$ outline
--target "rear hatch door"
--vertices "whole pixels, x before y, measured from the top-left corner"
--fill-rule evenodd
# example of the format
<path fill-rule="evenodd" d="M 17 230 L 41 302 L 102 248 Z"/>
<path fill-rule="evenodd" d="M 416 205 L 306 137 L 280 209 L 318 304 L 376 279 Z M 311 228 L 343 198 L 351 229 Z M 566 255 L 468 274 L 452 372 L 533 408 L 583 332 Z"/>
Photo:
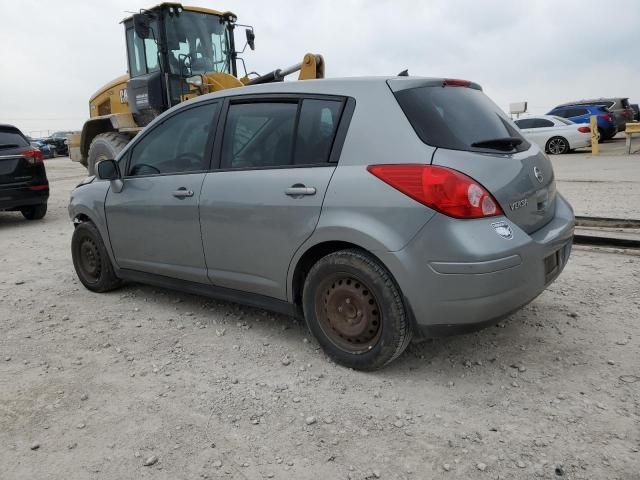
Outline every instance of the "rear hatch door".
<path fill-rule="evenodd" d="M 14 127 L 0 125 L 0 188 L 7 188 L 21 185 L 29 182 L 32 178 L 32 171 L 26 158 L 22 156 L 23 152 L 30 150 L 30 146 L 28 142 L 20 132 Z"/>
<path fill-rule="evenodd" d="M 389 79 L 389 85 L 414 129 L 423 142 L 437 148 L 431 160 L 433 164 L 448 167 L 464 173 L 483 185 L 498 201 L 507 218 L 527 233 L 535 231 L 550 221 L 555 213 L 556 186 L 552 166 L 547 156 L 523 137 L 520 131 L 502 110 L 484 94 L 478 85 L 460 80 L 438 80 L 426 79 L 404 82 Z"/>

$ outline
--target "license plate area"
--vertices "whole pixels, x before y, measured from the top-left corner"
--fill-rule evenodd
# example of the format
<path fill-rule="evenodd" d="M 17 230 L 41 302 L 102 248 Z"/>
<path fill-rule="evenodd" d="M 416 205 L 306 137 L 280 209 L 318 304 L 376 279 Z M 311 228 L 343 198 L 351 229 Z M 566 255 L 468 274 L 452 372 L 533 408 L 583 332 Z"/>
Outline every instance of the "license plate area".
<path fill-rule="evenodd" d="M 558 250 L 544 258 L 545 279 L 545 283 L 548 283 L 553 280 L 558 273 L 561 264 L 561 260 L 560 256 L 561 250 Z"/>

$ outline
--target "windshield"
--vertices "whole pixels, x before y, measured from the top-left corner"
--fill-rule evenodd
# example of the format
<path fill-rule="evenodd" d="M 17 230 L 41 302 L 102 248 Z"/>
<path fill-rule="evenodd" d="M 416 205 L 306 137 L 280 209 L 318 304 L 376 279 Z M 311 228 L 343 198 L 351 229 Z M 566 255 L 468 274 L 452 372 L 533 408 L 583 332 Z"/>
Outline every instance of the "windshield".
<path fill-rule="evenodd" d="M 429 145 L 448 149 L 477 151 L 500 150 L 524 151 L 530 147 L 519 131 L 501 109 L 496 105 L 481 91 L 473 88 L 457 87 L 426 86 L 402 90 L 395 93 L 396 98 L 411 124 L 422 141 Z"/>
<path fill-rule="evenodd" d="M 186 71 L 181 66 L 190 65 L 192 74 L 202 74 L 208 72 L 221 72 L 230 73 L 229 50 L 226 25 L 220 16 L 188 11 L 184 11 L 178 16 L 167 17 L 166 29 L 169 63 L 172 74 L 184 75 Z"/>

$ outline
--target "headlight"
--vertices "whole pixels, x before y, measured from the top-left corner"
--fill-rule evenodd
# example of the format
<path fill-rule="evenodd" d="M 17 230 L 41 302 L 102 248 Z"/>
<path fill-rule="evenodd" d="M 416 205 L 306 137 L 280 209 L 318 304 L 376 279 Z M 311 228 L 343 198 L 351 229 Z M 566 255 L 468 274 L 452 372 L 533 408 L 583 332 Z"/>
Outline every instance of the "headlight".
<path fill-rule="evenodd" d="M 186 80 L 187 83 L 198 87 L 201 87 L 203 83 L 202 77 L 199 75 L 194 75 L 196 76 L 188 77 Z"/>

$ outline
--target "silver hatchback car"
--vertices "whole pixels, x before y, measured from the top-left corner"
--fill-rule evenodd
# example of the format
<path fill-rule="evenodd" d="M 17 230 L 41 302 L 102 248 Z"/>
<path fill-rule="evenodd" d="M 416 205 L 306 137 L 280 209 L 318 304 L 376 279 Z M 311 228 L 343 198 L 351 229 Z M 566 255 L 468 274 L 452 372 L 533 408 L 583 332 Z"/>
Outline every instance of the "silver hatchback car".
<path fill-rule="evenodd" d="M 73 262 L 79 278 L 88 289 L 99 292 L 112 290 L 125 279 L 235 301 L 305 318 L 308 326 L 328 355 L 341 364 L 358 369 L 377 369 L 399 356 L 412 338 L 463 331 L 499 320 L 533 300 L 558 276 L 569 259 L 574 227 L 573 209 L 556 190 L 552 166 L 543 152 L 523 138 L 509 118 L 473 83 L 461 80 L 408 77 L 300 81 L 245 87 L 208 95 L 183 103 L 157 118 L 114 159 L 99 163 L 96 178 L 90 177 L 72 192 L 69 212 L 75 226 L 72 242 Z"/>

